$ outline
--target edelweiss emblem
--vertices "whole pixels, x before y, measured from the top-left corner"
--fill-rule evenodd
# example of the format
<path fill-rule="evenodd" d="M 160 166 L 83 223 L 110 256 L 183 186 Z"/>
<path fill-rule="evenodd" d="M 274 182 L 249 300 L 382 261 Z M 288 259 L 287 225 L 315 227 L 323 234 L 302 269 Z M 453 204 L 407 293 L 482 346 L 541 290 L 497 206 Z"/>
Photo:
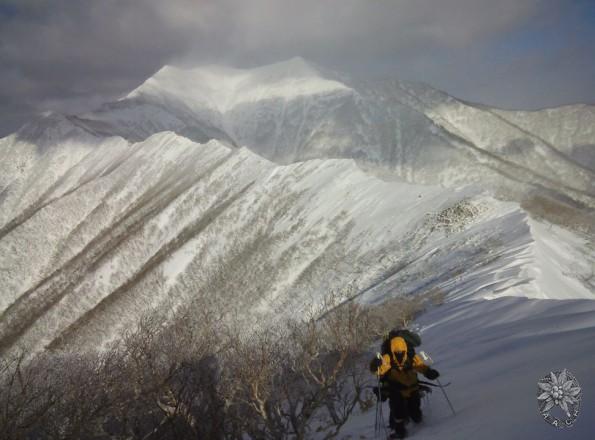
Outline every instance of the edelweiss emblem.
<path fill-rule="evenodd" d="M 561 372 L 557 371 L 553 372 L 541 379 L 538 383 L 538 400 L 540 412 L 546 421 L 556 427 L 562 428 L 572 426 L 578 416 L 581 397 L 581 389 L 577 380 L 571 373 L 565 369 Z M 567 417 L 564 421 L 553 416 L 550 411 L 557 406 L 563 410 Z"/>

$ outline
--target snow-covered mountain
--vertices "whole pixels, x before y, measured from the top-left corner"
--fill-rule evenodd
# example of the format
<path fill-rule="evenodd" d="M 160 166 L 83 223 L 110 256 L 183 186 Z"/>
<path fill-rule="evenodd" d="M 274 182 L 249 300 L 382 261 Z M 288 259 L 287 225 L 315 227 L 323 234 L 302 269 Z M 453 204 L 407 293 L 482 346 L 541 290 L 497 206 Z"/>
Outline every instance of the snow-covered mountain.
<path fill-rule="evenodd" d="M 503 197 L 525 200 L 536 188 L 564 209 L 586 206 L 595 207 L 595 157 L 592 146 L 595 138 L 595 107 L 582 105 L 535 112 L 512 112 L 467 104 L 427 86 L 399 81 L 365 81 L 326 71 L 297 57 L 286 62 L 249 70 L 239 70 L 212 66 L 188 70 L 166 66 L 125 97 L 81 118 L 80 122 L 101 132 L 116 133 L 130 140 L 141 140 L 159 131 L 171 130 L 202 143 L 214 138 L 238 146 L 245 146 L 273 162 L 286 163 L 315 158 L 354 158 L 363 166 L 380 169 L 413 183 L 439 183 L 451 185 L 472 182 L 499 189 Z"/>
<path fill-rule="evenodd" d="M 24 344 L 34 349 L 90 347 L 104 343 L 152 308 L 180 309 L 198 304 L 218 310 L 223 318 L 262 322 L 292 313 L 331 290 L 352 286 L 359 300 L 376 302 L 387 296 L 441 290 L 450 299 L 522 296 L 533 298 L 593 298 L 595 254 L 593 248 L 595 109 L 586 105 L 534 112 L 511 112 L 470 105 L 428 87 L 396 81 L 370 82 L 327 71 L 299 59 L 247 71 L 213 66 L 189 70 L 166 67 L 122 99 L 88 114 L 73 116 L 53 115 L 31 123 L 0 141 L 0 352 L 4 353 Z"/>

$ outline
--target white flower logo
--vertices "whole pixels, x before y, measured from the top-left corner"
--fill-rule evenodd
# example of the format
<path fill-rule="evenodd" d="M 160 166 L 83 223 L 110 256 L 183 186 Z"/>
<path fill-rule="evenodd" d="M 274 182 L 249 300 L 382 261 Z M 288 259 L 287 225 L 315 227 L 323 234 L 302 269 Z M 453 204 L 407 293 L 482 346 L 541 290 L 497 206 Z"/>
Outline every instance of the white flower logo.
<path fill-rule="evenodd" d="M 556 372 L 552 372 L 538 383 L 538 387 L 542 392 L 538 397 L 541 413 L 547 413 L 555 406 L 559 406 L 566 414 L 569 418 L 572 417 L 570 409 L 579 404 L 580 399 L 581 389 L 573 376 L 565 369 L 556 376 Z"/>

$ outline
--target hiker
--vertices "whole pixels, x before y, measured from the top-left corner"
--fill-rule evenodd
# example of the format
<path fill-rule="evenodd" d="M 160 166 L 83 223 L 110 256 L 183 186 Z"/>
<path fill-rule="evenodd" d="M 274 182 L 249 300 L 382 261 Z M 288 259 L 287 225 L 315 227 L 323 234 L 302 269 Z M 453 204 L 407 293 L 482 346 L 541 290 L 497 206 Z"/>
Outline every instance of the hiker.
<path fill-rule="evenodd" d="M 407 330 L 393 330 L 385 340 L 383 344 L 381 356 L 373 359 L 370 365 L 371 371 L 379 376 L 381 389 L 377 390 L 379 398 L 383 400 L 388 396 L 390 409 L 390 428 L 394 431 L 390 438 L 405 438 L 407 434 L 405 426 L 408 418 L 419 424 L 422 420 L 421 401 L 417 373 L 422 373 L 426 378 L 433 380 L 439 377 L 438 371 L 427 366 L 415 352 L 414 347 L 421 343 L 419 336 Z"/>

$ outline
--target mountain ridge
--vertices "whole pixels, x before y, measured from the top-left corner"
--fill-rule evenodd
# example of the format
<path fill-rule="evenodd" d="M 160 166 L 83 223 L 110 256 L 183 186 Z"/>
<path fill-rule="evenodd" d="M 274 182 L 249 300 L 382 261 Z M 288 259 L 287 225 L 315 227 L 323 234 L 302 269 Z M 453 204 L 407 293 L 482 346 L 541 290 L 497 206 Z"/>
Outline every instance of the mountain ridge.
<path fill-rule="evenodd" d="M 590 200 L 588 174 L 537 142 L 521 145 L 518 159 L 507 142 L 520 132 L 512 126 L 477 109 L 453 105 L 447 109 L 434 106 L 435 99 L 403 83 L 362 85 L 355 81 L 345 90 L 243 103 L 224 122 L 214 112 L 198 113 L 174 100 L 161 102 L 138 96 L 104 106 L 99 113 L 75 116 L 49 115 L 0 141 L 0 353 L 10 353 L 25 344 L 35 352 L 47 348 L 75 350 L 104 345 L 150 310 L 211 307 L 218 316 L 251 324 L 282 318 L 334 290 L 353 289 L 352 301 L 379 302 L 392 296 L 439 291 L 449 300 L 514 296 L 549 299 L 593 298 L 593 236 L 581 229 L 593 215 L 580 199 Z M 565 200 L 566 211 L 541 201 L 527 208 L 527 197 Z M 560 217 L 557 226 L 534 213 L 546 207 Z M 569 175 L 547 171 L 563 162 Z M 497 186 L 516 189 L 518 193 L 497 194 Z M 449 131 L 438 126 L 439 117 L 452 126 Z"/>
<path fill-rule="evenodd" d="M 595 144 L 595 111 L 589 107 L 568 107 L 540 112 L 514 112 L 471 106 L 444 93 L 424 85 L 399 81 L 363 81 L 350 78 L 346 75 L 318 69 L 302 59 L 254 69 L 234 69 L 215 67 L 186 70 L 168 67 L 165 71 L 173 74 L 163 81 L 159 72 L 128 96 L 95 112 L 80 116 L 87 124 L 105 124 L 108 130 L 131 140 L 142 140 L 155 131 L 172 130 L 201 143 L 215 138 L 236 146 L 245 146 L 276 163 L 287 163 L 314 158 L 335 157 L 353 158 L 370 169 L 381 168 L 409 182 L 449 185 L 452 178 L 457 175 L 454 184 L 470 183 L 479 184 L 486 177 L 485 187 L 502 187 L 501 193 L 515 192 L 519 182 L 526 186 L 524 193 L 530 192 L 536 187 L 545 187 L 555 198 L 568 197 L 578 203 L 595 208 L 595 159 L 588 145 Z M 501 160 L 513 165 L 519 169 L 513 179 L 499 171 Z M 253 82 L 251 78 L 260 75 L 267 80 Z M 190 86 L 197 88 L 198 93 L 193 93 Z M 298 74 L 291 74 L 295 66 Z M 568 188 L 560 192 L 559 186 Z"/>

